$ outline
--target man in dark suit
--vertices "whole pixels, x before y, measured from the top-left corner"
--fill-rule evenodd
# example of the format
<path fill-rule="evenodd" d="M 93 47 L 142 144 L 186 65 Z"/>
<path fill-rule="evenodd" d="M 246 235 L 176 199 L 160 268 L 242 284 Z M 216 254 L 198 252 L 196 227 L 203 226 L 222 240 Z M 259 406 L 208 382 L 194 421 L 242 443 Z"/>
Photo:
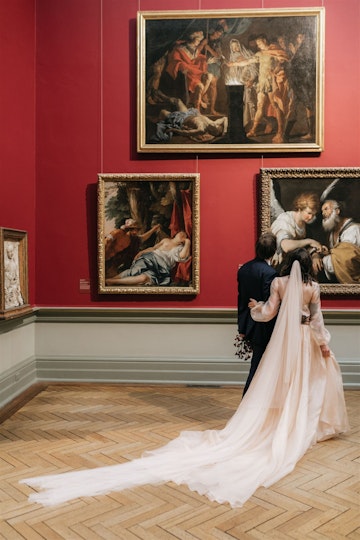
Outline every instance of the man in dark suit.
<path fill-rule="evenodd" d="M 238 331 L 239 335 L 247 339 L 251 344 L 253 352 L 250 369 L 243 393 L 244 396 L 250 384 L 271 336 L 276 319 L 266 322 L 256 322 L 251 318 L 250 311 L 248 304 L 250 298 L 255 298 L 260 301 L 266 301 L 270 294 L 270 288 L 272 280 L 278 275 L 274 268 L 271 265 L 271 260 L 276 251 L 276 237 L 271 233 L 263 233 L 256 243 L 255 249 L 256 253 L 256 257 L 252 260 L 244 264 L 239 268 L 237 276 L 238 284 Z"/>

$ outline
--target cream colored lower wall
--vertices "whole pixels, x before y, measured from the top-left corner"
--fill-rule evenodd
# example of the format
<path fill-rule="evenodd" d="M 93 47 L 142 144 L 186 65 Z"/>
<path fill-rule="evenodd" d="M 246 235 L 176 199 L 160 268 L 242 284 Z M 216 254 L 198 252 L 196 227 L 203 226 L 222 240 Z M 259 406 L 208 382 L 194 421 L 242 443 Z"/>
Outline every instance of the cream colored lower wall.
<path fill-rule="evenodd" d="M 5 321 L 0 324 L 0 407 L 10 401 L 33 384 L 36 380 L 35 341 L 35 317 L 31 316 L 23 319 L 18 319 L 14 321 Z"/>
<path fill-rule="evenodd" d="M 244 384 L 249 366 L 248 362 L 241 362 L 234 355 L 234 339 L 236 332 L 236 312 L 232 310 L 177 310 L 143 310 L 139 311 L 103 310 L 70 310 L 42 309 L 37 311 L 33 317 L 6 327 L 0 322 L 0 407 L 36 381 L 70 381 L 180 384 L 223 385 Z M 360 350 L 359 313 L 330 312 L 323 314 L 332 337 L 331 346 L 341 367 L 345 388 L 360 388 Z"/>
<path fill-rule="evenodd" d="M 331 335 L 330 347 L 334 353 L 339 362 L 341 362 L 347 359 L 352 360 L 360 365 L 360 335 L 359 326 L 349 326 L 343 325 L 339 326 L 333 325 L 326 325 Z"/>
<path fill-rule="evenodd" d="M 232 358 L 235 350 L 233 345 L 235 334 L 235 328 L 227 325 L 201 324 L 181 324 L 151 323 L 147 324 L 121 323 L 114 322 L 98 324 L 80 323 L 76 324 L 38 323 L 36 327 L 36 356 L 41 358 L 47 356 L 64 356 L 115 357 L 123 358 L 127 357 L 168 359 L 172 358 L 193 359 L 197 358 L 222 359 Z"/>

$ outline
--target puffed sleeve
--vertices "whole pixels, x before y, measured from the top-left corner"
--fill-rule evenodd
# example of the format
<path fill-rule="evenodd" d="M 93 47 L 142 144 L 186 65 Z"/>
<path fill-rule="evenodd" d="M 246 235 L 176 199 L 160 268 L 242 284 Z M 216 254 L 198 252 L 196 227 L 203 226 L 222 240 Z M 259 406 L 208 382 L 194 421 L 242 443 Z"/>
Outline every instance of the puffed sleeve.
<path fill-rule="evenodd" d="M 258 322 L 267 322 L 274 318 L 277 315 L 281 301 L 279 293 L 279 278 L 274 278 L 271 284 L 270 291 L 270 296 L 266 302 L 258 302 L 257 305 L 250 310 L 251 317 Z"/>
<path fill-rule="evenodd" d="M 320 296 L 320 287 L 318 283 L 313 283 L 313 288 L 314 290 L 311 298 L 309 307 L 310 311 L 310 326 L 313 336 L 315 340 L 318 345 L 328 345 L 331 335 L 325 327 L 322 313 L 321 309 Z"/>

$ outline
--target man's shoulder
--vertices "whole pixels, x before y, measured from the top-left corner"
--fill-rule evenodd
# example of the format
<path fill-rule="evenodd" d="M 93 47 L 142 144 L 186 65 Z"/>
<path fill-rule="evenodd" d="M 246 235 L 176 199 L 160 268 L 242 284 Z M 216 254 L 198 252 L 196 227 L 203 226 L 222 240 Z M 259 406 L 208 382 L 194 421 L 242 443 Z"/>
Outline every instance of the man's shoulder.
<path fill-rule="evenodd" d="M 256 259 L 252 259 L 244 263 L 239 267 L 238 272 L 239 273 L 245 273 L 254 266 Z"/>
<path fill-rule="evenodd" d="M 238 275 L 246 274 L 250 272 L 253 273 L 257 271 L 263 273 L 276 275 L 277 273 L 275 269 L 264 260 L 259 258 L 255 258 L 245 263 L 240 267 L 238 271 Z"/>

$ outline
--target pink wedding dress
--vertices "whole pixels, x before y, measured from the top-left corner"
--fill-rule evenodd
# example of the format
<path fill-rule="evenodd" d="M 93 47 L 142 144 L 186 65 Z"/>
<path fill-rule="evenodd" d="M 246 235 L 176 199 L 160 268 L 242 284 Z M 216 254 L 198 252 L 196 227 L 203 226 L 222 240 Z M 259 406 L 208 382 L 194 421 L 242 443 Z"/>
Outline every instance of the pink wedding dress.
<path fill-rule="evenodd" d="M 348 430 L 348 424 L 341 375 L 338 365 L 333 355 L 327 358 L 322 357 L 319 345 L 328 343 L 330 336 L 324 326 L 320 305 L 320 289 L 318 284 L 306 285 L 302 283 L 299 263 L 295 261 L 290 276 L 274 278 L 269 301 L 252 309 L 252 316 L 257 320 L 267 320 L 275 316 L 281 304 L 273 334 L 250 386 L 235 413 L 222 430 L 184 431 L 173 441 L 130 462 L 117 465 L 48 476 L 25 479 L 20 482 L 46 490 L 30 494 L 30 500 L 46 505 L 54 505 L 79 497 L 92 496 L 148 484 L 158 484 L 170 481 L 187 485 L 190 489 L 206 496 L 211 500 L 237 507 L 242 506 L 260 486 L 268 487 L 292 471 L 298 461 L 313 444 Z"/>

